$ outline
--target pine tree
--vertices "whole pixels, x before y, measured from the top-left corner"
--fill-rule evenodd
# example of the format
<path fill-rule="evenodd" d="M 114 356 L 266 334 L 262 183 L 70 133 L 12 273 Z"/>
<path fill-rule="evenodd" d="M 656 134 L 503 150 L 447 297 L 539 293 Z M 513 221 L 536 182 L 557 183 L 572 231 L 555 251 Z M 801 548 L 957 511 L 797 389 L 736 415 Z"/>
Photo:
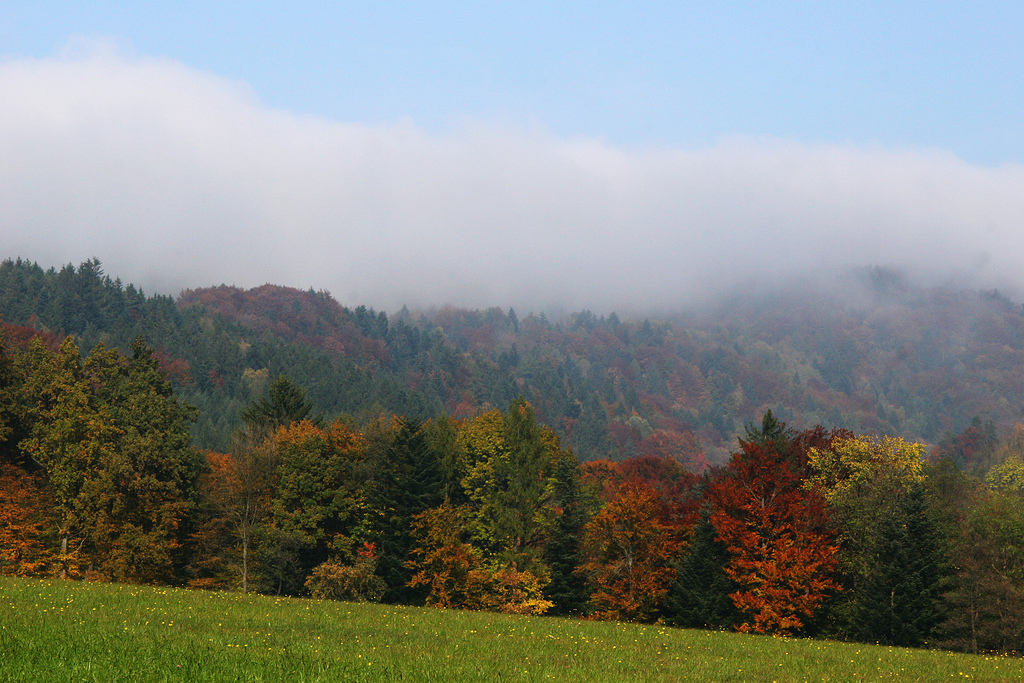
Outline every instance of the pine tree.
<path fill-rule="evenodd" d="M 580 494 L 580 479 L 581 473 L 578 460 L 571 451 L 562 451 L 555 466 L 555 504 L 562 509 L 555 522 L 550 539 L 545 548 L 544 558 L 550 570 L 550 582 L 544 594 L 554 603 L 552 613 L 562 615 L 578 615 L 583 613 L 587 600 L 586 582 L 583 576 L 577 571 L 582 561 L 580 541 L 585 526 L 588 520 Z"/>
<path fill-rule="evenodd" d="M 314 412 L 313 404 L 306 398 L 306 391 L 294 383 L 283 374 L 270 383 L 268 397 L 258 399 L 244 409 L 240 415 L 243 421 L 249 428 L 270 431 L 297 422 L 308 420 L 318 427 L 323 427 L 323 418 Z"/>
<path fill-rule="evenodd" d="M 914 647 L 922 645 L 942 618 L 939 605 L 940 580 L 943 574 L 939 540 L 927 512 L 922 486 L 917 485 L 904 497 L 899 506 L 881 519 L 876 530 L 875 544 L 871 552 L 872 570 L 851 596 L 852 610 L 849 634 L 859 640 L 897 646 Z"/>
<path fill-rule="evenodd" d="M 666 602 L 665 613 L 669 624 L 685 628 L 704 628 L 723 629 L 730 628 L 742 618 L 730 595 L 738 590 L 739 586 L 726 574 L 725 567 L 729 560 L 728 548 L 716 538 L 717 534 L 710 520 L 710 508 L 706 506 L 694 528 L 689 545 L 673 565 L 676 571 L 676 576 L 671 585 Z"/>
<path fill-rule="evenodd" d="M 396 418 L 392 428 L 371 442 L 371 460 L 372 480 L 369 493 L 369 505 L 372 512 L 371 527 L 378 553 L 376 573 L 385 580 L 387 589 L 383 599 L 388 602 L 419 603 L 425 596 L 422 589 L 411 588 L 409 584 L 413 573 L 407 564 L 414 541 L 412 534 L 413 519 L 421 513 L 443 503 L 443 475 L 438 455 L 431 446 L 427 433 L 427 426 L 415 418 Z"/>

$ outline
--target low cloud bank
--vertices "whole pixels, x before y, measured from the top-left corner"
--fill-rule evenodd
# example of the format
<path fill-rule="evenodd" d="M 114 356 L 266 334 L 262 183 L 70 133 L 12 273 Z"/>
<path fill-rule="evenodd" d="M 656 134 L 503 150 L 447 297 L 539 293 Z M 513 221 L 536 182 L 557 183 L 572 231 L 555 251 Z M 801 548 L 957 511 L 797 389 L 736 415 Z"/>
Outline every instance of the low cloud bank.
<path fill-rule="evenodd" d="M 637 312 L 685 308 L 741 288 L 762 288 L 798 277 L 821 279 L 860 265 L 891 265 L 930 281 L 946 280 L 1024 292 L 1024 166 L 976 167 L 942 151 L 800 144 L 777 140 L 731 139 L 702 150 L 616 148 L 596 139 L 566 140 L 541 132 L 468 121 L 455 135 L 429 135 L 409 122 L 358 124 L 303 117 L 264 107 L 246 87 L 168 60 L 129 57 L 99 49 L 79 56 L 0 61 L 0 257 L 23 256 L 47 266 L 99 257 L 108 272 L 162 294 L 221 283 L 252 286 L 269 283 L 329 290 L 346 305 L 364 303 L 385 310 L 450 303 L 469 307 Z"/>

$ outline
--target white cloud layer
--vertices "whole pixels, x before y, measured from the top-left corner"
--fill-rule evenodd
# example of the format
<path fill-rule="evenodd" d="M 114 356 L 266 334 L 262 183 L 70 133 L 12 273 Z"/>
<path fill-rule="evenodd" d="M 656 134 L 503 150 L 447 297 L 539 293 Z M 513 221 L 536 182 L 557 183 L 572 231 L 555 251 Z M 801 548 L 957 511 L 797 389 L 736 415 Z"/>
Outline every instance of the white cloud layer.
<path fill-rule="evenodd" d="M 1024 289 L 1024 166 L 975 167 L 945 152 L 799 144 L 774 140 L 732 139 L 702 150 L 616 148 L 596 140 L 563 140 L 541 131 L 471 123 L 452 135 L 429 135 L 408 122 L 371 125 L 317 119 L 265 108 L 246 87 L 168 60 L 138 59 L 100 48 L 76 56 L 0 62 L 0 257 L 22 256 L 47 267 L 98 256 L 110 274 L 162 293 L 222 283 L 252 286 L 269 283 L 329 290 L 343 303 L 381 308 L 445 304 L 626 312 L 688 306 L 733 287 L 761 286 L 797 275 L 817 276 L 859 265 L 894 265 L 928 278 L 955 278 L 1016 293 Z"/>

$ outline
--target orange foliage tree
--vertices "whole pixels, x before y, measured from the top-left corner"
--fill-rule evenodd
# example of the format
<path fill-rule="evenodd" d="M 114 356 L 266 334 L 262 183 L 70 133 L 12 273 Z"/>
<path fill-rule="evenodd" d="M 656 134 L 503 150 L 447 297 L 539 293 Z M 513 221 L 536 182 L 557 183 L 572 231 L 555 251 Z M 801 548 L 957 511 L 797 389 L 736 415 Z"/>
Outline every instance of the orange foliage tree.
<path fill-rule="evenodd" d="M 585 526 L 583 546 L 585 561 L 579 570 L 587 577 L 591 590 L 590 602 L 598 619 L 636 621 L 647 621 L 655 615 L 675 573 L 669 563 L 681 544 L 679 529 L 666 521 L 669 511 L 658 493 L 647 485 L 633 480 L 622 485 L 617 496 Z"/>
<path fill-rule="evenodd" d="M 498 611 L 519 614 L 542 614 L 554 604 L 543 597 L 544 579 L 530 571 L 504 566 L 486 568 L 482 566 L 481 553 L 468 542 L 471 511 L 470 506 L 455 506 L 445 503 L 439 507 L 424 511 L 413 518 L 413 530 L 420 543 L 410 552 L 413 557 L 407 564 L 414 572 L 409 586 L 426 586 L 429 590 L 425 603 L 432 607 Z"/>
<path fill-rule="evenodd" d="M 426 600 L 426 605 L 444 608 L 461 607 L 468 601 L 470 574 L 480 563 L 479 553 L 469 542 L 469 530 L 470 508 L 466 506 L 456 506 L 446 503 L 438 507 L 422 512 L 413 518 L 413 532 L 419 543 L 411 552 L 412 558 L 407 564 L 414 572 L 409 586 L 426 586 L 429 590 Z"/>
<path fill-rule="evenodd" d="M 56 559 L 49 538 L 55 535 L 57 528 L 53 499 L 40 477 L 13 466 L 0 463 L 0 574 L 19 576 L 46 575 Z"/>

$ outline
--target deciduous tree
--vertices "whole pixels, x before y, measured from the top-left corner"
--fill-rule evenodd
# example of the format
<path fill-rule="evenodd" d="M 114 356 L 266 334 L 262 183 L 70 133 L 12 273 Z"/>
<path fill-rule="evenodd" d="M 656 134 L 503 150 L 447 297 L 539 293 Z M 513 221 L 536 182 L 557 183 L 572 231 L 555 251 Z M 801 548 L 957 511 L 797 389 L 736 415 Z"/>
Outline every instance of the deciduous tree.
<path fill-rule="evenodd" d="M 648 621 L 657 614 L 675 572 L 669 563 L 680 546 L 679 530 L 667 524 L 668 512 L 660 496 L 652 488 L 637 482 L 623 484 L 617 496 L 586 525 L 584 536 L 584 562 L 580 570 L 587 578 L 591 591 L 590 602 L 598 618 L 631 621 Z"/>
<path fill-rule="evenodd" d="M 841 550 L 839 567 L 844 591 L 835 615 L 842 633 L 870 642 L 876 641 L 896 645 L 912 646 L 921 644 L 939 620 L 937 604 L 943 550 L 923 493 L 922 459 L 924 447 L 896 437 L 850 437 L 837 440 L 827 449 L 812 449 L 808 456 L 812 474 L 806 485 L 824 496 L 840 531 Z"/>
<path fill-rule="evenodd" d="M 731 597 L 745 619 L 736 626 L 741 631 L 784 634 L 798 632 L 837 586 L 832 576 L 837 561 L 833 530 L 826 522 L 825 501 L 818 493 L 803 486 L 806 469 L 807 444 L 825 445 L 831 438 L 821 428 L 798 434 L 789 430 L 768 411 L 759 428 L 748 427 L 745 440 L 740 440 L 740 450 L 734 454 L 723 475 L 707 491 L 714 507 L 710 518 L 719 539 L 726 545 L 730 558 L 725 568 L 726 574 L 741 587 Z"/>

